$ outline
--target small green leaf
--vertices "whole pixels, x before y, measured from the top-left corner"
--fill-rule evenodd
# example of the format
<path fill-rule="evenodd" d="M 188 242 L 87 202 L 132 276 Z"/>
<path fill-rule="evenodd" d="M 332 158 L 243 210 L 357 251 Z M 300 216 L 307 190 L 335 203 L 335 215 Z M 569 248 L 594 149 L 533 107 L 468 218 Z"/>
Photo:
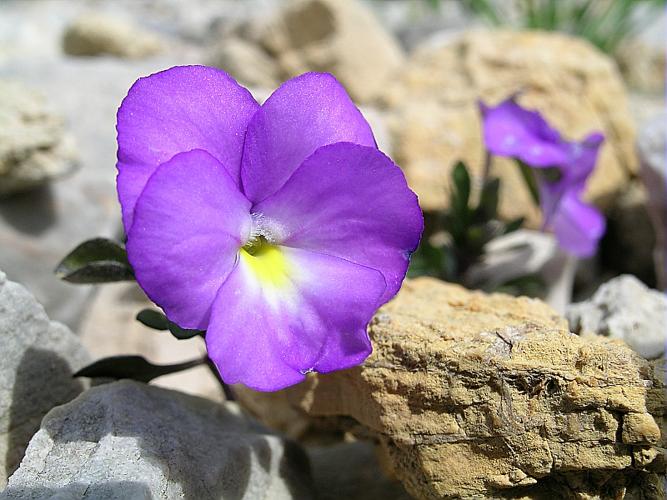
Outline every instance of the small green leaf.
<path fill-rule="evenodd" d="M 55 269 L 55 273 L 59 278 L 72 283 L 83 284 L 112 282 L 134 280 L 134 273 L 128 261 L 126 252 L 121 244 L 104 238 L 96 238 L 81 243 L 62 260 Z"/>
<path fill-rule="evenodd" d="M 508 234 L 517 230 L 521 228 L 521 227 L 525 221 L 525 217 L 520 217 L 515 219 L 514 219 L 505 224 L 504 230 L 504 234 Z"/>
<path fill-rule="evenodd" d="M 148 327 L 157 330 L 165 331 L 169 329 L 169 321 L 164 314 L 156 310 L 147 308 L 139 312 L 136 316 L 136 320 Z"/>
<path fill-rule="evenodd" d="M 453 169 L 451 176 L 454 189 L 452 190 L 457 203 L 455 208 L 460 212 L 465 210 L 468 206 L 471 189 L 471 180 L 467 168 L 463 162 L 458 162 Z"/>
<path fill-rule="evenodd" d="M 480 221 L 485 222 L 496 218 L 499 200 L 500 179 L 496 178 L 488 179 L 483 186 L 481 191 L 477 213 Z"/>
<path fill-rule="evenodd" d="M 136 319 L 147 327 L 157 330 L 165 331 L 169 330 L 173 336 L 180 340 L 187 339 L 200 335 L 200 336 L 204 336 L 206 332 L 202 330 L 190 329 L 186 329 L 182 328 L 175 323 L 171 321 L 162 313 L 153 309 L 144 309 L 137 314 Z"/>
<path fill-rule="evenodd" d="M 105 378 L 118 379 L 129 379 L 147 383 L 156 378 L 161 376 L 186 370 L 205 363 L 207 359 L 197 359 L 182 363 L 169 365 L 154 365 L 141 356 L 132 355 L 128 356 L 115 356 L 106 358 L 99 360 L 75 373 L 73 377 Z"/>
<path fill-rule="evenodd" d="M 185 340 L 197 336 L 205 336 L 206 331 L 202 330 L 192 329 L 184 329 L 179 326 L 173 322 L 169 321 L 169 330 L 173 336 L 180 340 Z"/>
<path fill-rule="evenodd" d="M 516 160 L 523 178 L 528 188 L 532 198 L 535 204 L 539 206 L 540 200 L 539 192 L 534 173 L 532 168 L 520 160 Z"/>

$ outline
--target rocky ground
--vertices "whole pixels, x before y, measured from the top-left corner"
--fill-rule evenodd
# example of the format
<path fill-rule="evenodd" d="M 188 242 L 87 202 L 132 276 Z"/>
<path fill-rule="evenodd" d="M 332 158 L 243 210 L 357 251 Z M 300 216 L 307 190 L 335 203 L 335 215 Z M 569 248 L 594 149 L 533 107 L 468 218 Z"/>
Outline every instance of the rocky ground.
<path fill-rule="evenodd" d="M 426 498 L 664 498 L 666 465 L 665 362 L 667 300 L 646 285 L 666 287 L 664 230 L 667 213 L 663 108 L 664 56 L 650 35 L 623 49 L 615 61 L 581 41 L 559 34 L 489 31 L 451 0 L 437 13 L 414 1 L 299 0 L 291 3 L 267 0 L 4 0 L 0 6 L 0 329 L 0 479 L 0 498 L 312 498 L 389 499 Z M 70 375 L 93 359 L 116 354 L 142 354 L 157 363 L 178 362 L 204 353 L 199 337 L 182 342 L 138 324 L 133 316 L 150 302 L 131 282 L 96 288 L 59 283 L 51 271 L 75 244 L 92 236 L 122 237 L 115 191 L 115 111 L 133 80 L 174 64 L 214 64 L 232 73 L 262 101 L 283 80 L 306 70 L 333 71 L 349 90 L 373 126 L 380 147 L 400 164 L 427 213 L 447 206 L 449 169 L 461 158 L 467 161 L 476 180 L 484 167 L 477 98 L 493 103 L 519 89 L 523 103 L 539 109 L 571 139 L 599 129 L 608 137 L 586 195 L 607 213 L 609 230 L 598 258 L 581 267 L 576 279 L 579 302 L 568 307 L 563 318 L 539 300 L 484 294 L 425 278 L 407 282 L 397 298 L 378 312 L 369 329 L 376 351 L 362 367 L 328 376 L 313 376 L 297 388 L 263 395 L 237 387 L 238 402 L 226 402 L 217 380 L 205 366 L 146 385 L 127 381 L 94 386 Z M 515 170 L 498 160 L 490 168 L 503 182 L 499 208 L 504 217 L 524 216 L 534 228 L 539 216 Z M 534 233 L 523 242 L 551 249 L 530 259 L 537 273 L 554 259 L 553 241 L 533 242 Z"/>

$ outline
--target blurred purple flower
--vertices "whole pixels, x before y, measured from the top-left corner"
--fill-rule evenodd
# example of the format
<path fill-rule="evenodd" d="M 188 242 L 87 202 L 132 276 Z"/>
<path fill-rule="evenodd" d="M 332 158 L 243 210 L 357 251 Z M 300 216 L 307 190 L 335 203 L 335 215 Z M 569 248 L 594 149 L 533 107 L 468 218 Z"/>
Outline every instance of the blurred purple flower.
<path fill-rule="evenodd" d="M 568 141 L 562 138 L 559 132 L 549 125 L 539 112 L 522 108 L 512 96 L 495 107 L 490 107 L 480 103 L 483 120 L 484 141 L 489 152 L 494 155 L 514 158 L 532 168 L 536 175 L 544 220 L 543 228 L 553 230 L 561 247 L 567 251 L 580 257 L 589 257 L 595 253 L 598 242 L 605 230 L 605 220 L 601 213 L 594 207 L 582 201 L 586 182 L 594 169 L 604 136 L 599 133 L 592 133 L 582 141 Z"/>
<path fill-rule="evenodd" d="M 261 106 L 226 73 L 206 66 L 176 67 L 136 81 L 118 111 L 118 191 L 127 237 L 127 252 L 139 284 L 175 323 L 185 328 L 206 330 L 207 351 L 226 383 L 241 383 L 258 390 L 277 390 L 301 381 L 308 371 L 329 372 L 360 364 L 372 352 L 366 328 L 376 309 L 396 294 L 406 273 L 410 254 L 417 247 L 424 224 L 420 209 L 399 168 L 377 149 L 370 127 L 341 86 L 331 75 L 309 73 L 286 82 Z"/>

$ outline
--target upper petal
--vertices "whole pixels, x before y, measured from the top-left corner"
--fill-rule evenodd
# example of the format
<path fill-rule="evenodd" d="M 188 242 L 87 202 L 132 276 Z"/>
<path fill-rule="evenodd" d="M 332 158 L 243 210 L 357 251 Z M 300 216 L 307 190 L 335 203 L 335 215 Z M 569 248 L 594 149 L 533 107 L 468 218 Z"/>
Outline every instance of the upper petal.
<path fill-rule="evenodd" d="M 365 329 L 376 309 L 378 300 L 385 288 L 384 279 L 379 272 L 338 258 L 296 249 L 280 248 L 284 269 L 274 271 L 284 273 L 284 280 L 264 280 L 248 260 L 256 257 L 243 257 L 222 287 L 215 301 L 206 338 L 208 353 L 226 383 L 242 383 L 256 390 L 269 391 L 278 390 L 303 380 L 308 371 L 329 371 L 346 368 L 360 363 L 371 353 L 371 346 Z"/>
<path fill-rule="evenodd" d="M 126 232 L 131 228 L 135 203 L 150 176 L 159 165 L 172 158 L 175 154 L 196 149 L 206 150 L 224 165 L 238 185 L 244 135 L 248 122 L 259 106 L 247 90 L 237 84 L 229 75 L 218 69 L 201 66 L 183 66 L 169 69 L 138 80 L 131 88 L 120 106 L 117 116 L 118 148 L 118 194 L 122 206 L 123 220 Z"/>
<path fill-rule="evenodd" d="M 596 252 L 599 240 L 605 232 L 606 225 L 604 217 L 596 208 L 583 202 L 574 191 L 569 191 L 562 196 L 555 212 L 552 217 L 551 224 L 560 246 L 571 253 L 582 258 L 589 257 Z"/>
<path fill-rule="evenodd" d="M 253 211 L 263 214 L 266 227 L 273 225 L 275 238 L 287 246 L 307 249 L 339 257 L 381 271 L 388 285 L 379 303 L 387 302 L 399 289 L 407 271 L 410 254 L 417 248 L 423 228 L 423 217 L 415 194 L 408 188 L 403 173 L 390 159 L 375 148 L 346 143 L 339 143 L 320 148 L 300 166 L 280 191 L 254 207 Z"/>
<path fill-rule="evenodd" d="M 286 82 L 277 89 L 262 106 L 249 123 L 244 149 L 241 176 L 245 194 L 253 202 L 259 202 L 278 190 L 305 159 L 321 146 L 343 141 L 375 147 L 375 141 L 370 127 L 339 82 L 330 74 L 307 73 Z"/>
<path fill-rule="evenodd" d="M 493 107 L 488 107 L 481 102 L 480 106 L 483 117 L 483 131 L 486 148 L 493 154 L 499 156 L 518 158 L 528 165 L 535 167 L 547 167 L 561 165 L 567 162 L 569 149 L 568 143 L 562 139 L 559 133 L 549 125 L 539 112 L 522 108 L 512 97 Z"/>
<path fill-rule="evenodd" d="M 136 203 L 134 222 L 127 238 L 127 252 L 138 282 L 150 298 L 164 309 L 170 319 L 185 328 L 206 329 L 211 305 L 221 285 L 234 267 L 239 249 L 251 230 L 250 205 L 221 163 L 205 151 L 195 150 L 177 155 L 157 168 Z"/>

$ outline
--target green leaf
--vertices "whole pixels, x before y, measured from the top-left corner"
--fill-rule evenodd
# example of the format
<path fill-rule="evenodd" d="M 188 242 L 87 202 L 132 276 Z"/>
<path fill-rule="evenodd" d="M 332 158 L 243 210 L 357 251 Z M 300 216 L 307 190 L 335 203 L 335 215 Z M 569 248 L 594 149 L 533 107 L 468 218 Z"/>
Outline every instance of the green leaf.
<path fill-rule="evenodd" d="M 200 335 L 200 336 L 204 336 L 206 332 L 202 330 L 190 329 L 186 329 L 182 328 L 175 323 L 171 321 L 162 313 L 153 309 L 146 308 L 142 310 L 136 315 L 136 319 L 147 327 L 157 330 L 165 331 L 169 330 L 173 336 L 180 340 L 187 339 Z"/>
<path fill-rule="evenodd" d="M 499 200 L 500 179 L 494 178 L 487 181 L 482 188 L 480 196 L 479 204 L 476 211 L 480 219 L 478 220 L 485 222 L 496 218 Z"/>
<path fill-rule="evenodd" d="M 534 173 L 532 168 L 523 162 L 517 159 L 517 163 L 520 169 L 520 171 L 533 200 L 538 207 L 540 202 L 539 192 Z"/>
<path fill-rule="evenodd" d="M 75 373 L 73 377 L 105 378 L 118 379 L 129 379 L 147 383 L 156 378 L 161 376 L 186 370 L 205 363 L 206 359 L 197 359 L 182 363 L 169 365 L 154 365 L 141 356 L 131 355 L 127 356 L 115 356 L 106 358 L 99 360 Z"/>
<path fill-rule="evenodd" d="M 72 283 L 83 284 L 112 282 L 134 280 L 134 273 L 127 259 L 126 251 L 121 244 L 104 238 L 95 238 L 82 243 L 73 250 L 59 263 L 54 272 L 59 278 Z"/>
<path fill-rule="evenodd" d="M 508 234 L 517 230 L 521 228 L 521 227 L 525 221 L 525 217 L 520 217 L 515 219 L 514 219 L 505 224 L 504 230 L 504 234 Z"/>
<path fill-rule="evenodd" d="M 471 180 L 467 168 L 463 162 L 458 162 L 453 169 L 451 175 L 453 186 L 453 196 L 456 200 L 456 205 L 454 208 L 459 212 L 466 211 L 468 207 L 471 189 Z"/>

